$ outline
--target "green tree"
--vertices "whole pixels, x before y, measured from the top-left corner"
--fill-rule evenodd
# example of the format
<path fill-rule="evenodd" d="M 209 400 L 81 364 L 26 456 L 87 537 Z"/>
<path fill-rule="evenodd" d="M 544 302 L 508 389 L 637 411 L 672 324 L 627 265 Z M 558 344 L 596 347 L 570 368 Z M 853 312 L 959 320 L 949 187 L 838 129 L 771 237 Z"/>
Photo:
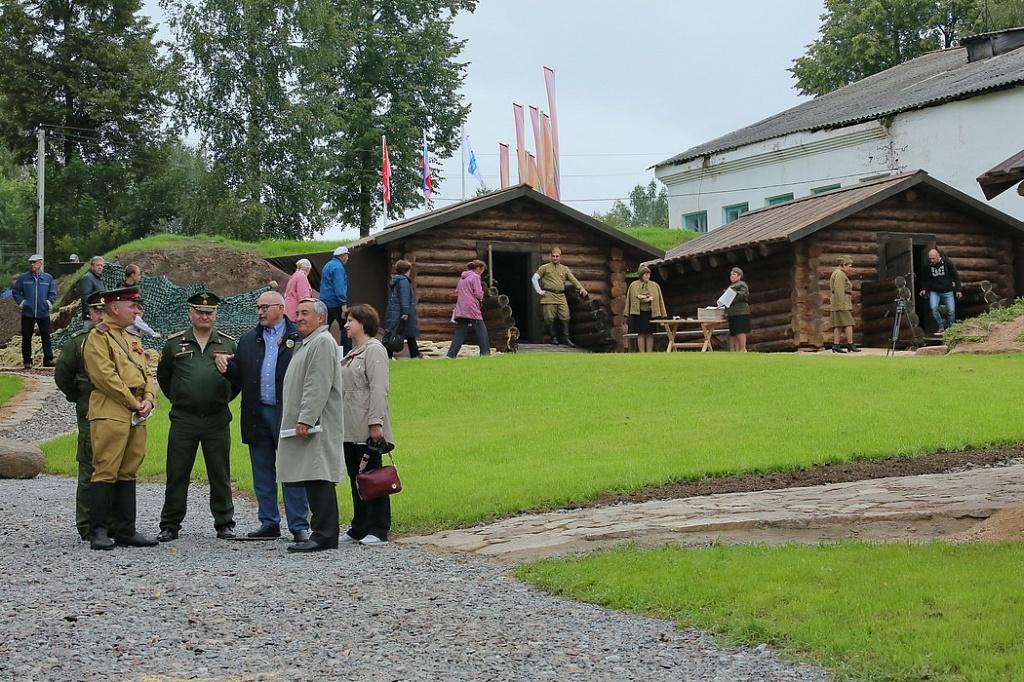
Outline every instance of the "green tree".
<path fill-rule="evenodd" d="M 1006 28 L 1024 26 L 1024 0 L 982 0 L 982 6 L 980 30 L 984 32 Z"/>
<path fill-rule="evenodd" d="M 161 126 L 167 83 L 173 74 L 158 54 L 152 25 L 138 16 L 139 0 L 5 0 L 0 11 L 0 137 L 20 164 L 31 164 L 36 157 L 36 130 L 42 127 L 46 132 L 46 229 L 49 244 L 65 235 L 88 233 L 102 222 L 121 222 L 121 215 L 146 167 L 139 162 L 149 157 L 149 151 L 162 140 Z"/>
<path fill-rule="evenodd" d="M 35 219 L 36 211 L 36 188 L 35 175 L 30 168 L 17 162 L 13 154 L 0 142 L 0 290 L 9 287 L 9 279 L 11 275 L 24 270 L 25 259 L 34 248 Z"/>
<path fill-rule="evenodd" d="M 309 237 L 333 222 L 359 227 L 366 236 L 383 211 L 381 176 L 383 134 L 387 136 L 392 166 L 392 216 L 421 205 L 419 159 L 424 132 L 433 158 L 448 158 L 458 146 L 460 128 L 469 110 L 455 96 L 463 81 L 464 65 L 455 61 L 464 45 L 450 33 L 456 12 L 475 9 L 476 0 L 378 0 L 367 2 L 269 0 L 162 0 L 178 42 L 184 79 L 178 96 L 181 128 L 198 132 L 214 163 L 243 201 L 264 206 L 262 236 Z M 435 188 L 444 179 L 435 174 Z"/>
<path fill-rule="evenodd" d="M 628 205 L 617 199 L 609 212 L 604 214 L 596 213 L 592 216 L 617 229 L 641 227 L 662 227 L 667 228 L 669 224 L 667 190 L 663 185 L 659 191 L 659 183 L 654 179 L 646 186 L 639 184 L 631 191 Z"/>

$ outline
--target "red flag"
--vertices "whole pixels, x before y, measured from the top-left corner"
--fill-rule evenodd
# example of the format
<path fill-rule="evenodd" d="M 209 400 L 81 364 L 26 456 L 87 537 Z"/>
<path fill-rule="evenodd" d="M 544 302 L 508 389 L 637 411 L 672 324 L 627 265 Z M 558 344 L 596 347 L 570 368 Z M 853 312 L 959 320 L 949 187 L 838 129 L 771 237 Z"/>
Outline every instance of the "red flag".
<path fill-rule="evenodd" d="M 551 145 L 548 151 L 550 158 L 549 166 L 553 175 L 549 180 L 553 186 L 553 198 L 560 199 L 560 159 L 558 130 L 555 100 L 555 72 L 548 67 L 543 67 L 549 108 L 551 131 Z"/>
<path fill-rule="evenodd" d="M 391 202 L 391 167 L 386 139 L 386 136 L 382 136 L 382 154 L 383 158 L 382 163 L 383 193 L 383 201 L 386 204 Z"/>
<path fill-rule="evenodd" d="M 527 155 L 527 151 L 525 145 L 525 119 L 523 106 L 519 104 L 513 103 L 514 116 L 516 132 L 517 146 L 517 166 L 519 183 L 528 183 L 529 173 Z"/>
<path fill-rule="evenodd" d="M 536 174 L 533 179 L 533 187 L 543 194 L 546 194 L 547 181 L 544 174 L 546 167 L 545 159 L 546 155 L 545 144 L 545 139 L 539 111 L 535 106 L 529 106 L 532 126 L 536 147 Z M 534 170 L 532 164 L 530 170 Z"/>
<path fill-rule="evenodd" d="M 542 113 L 542 125 L 545 141 L 545 155 L 544 162 L 545 166 L 544 175 L 546 184 L 544 189 L 544 193 L 555 200 L 559 200 L 557 187 L 555 157 L 554 159 L 552 133 L 552 123 L 548 115 Z"/>
<path fill-rule="evenodd" d="M 509 187 L 509 145 L 503 143 L 499 143 L 499 165 L 500 187 L 503 189 Z"/>

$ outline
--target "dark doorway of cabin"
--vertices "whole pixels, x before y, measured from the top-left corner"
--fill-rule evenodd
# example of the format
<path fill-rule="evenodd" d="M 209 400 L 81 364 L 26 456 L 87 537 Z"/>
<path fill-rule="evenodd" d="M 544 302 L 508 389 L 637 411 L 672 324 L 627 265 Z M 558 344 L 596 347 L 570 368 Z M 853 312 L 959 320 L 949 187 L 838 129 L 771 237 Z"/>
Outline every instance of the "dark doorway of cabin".
<path fill-rule="evenodd" d="M 508 296 L 511 309 L 520 333 L 520 341 L 528 343 L 538 343 L 539 332 L 538 325 L 534 319 L 537 305 L 536 296 L 532 289 L 531 278 L 534 271 L 532 264 L 532 254 L 528 252 L 495 251 L 491 254 L 495 284 L 500 293 Z"/>

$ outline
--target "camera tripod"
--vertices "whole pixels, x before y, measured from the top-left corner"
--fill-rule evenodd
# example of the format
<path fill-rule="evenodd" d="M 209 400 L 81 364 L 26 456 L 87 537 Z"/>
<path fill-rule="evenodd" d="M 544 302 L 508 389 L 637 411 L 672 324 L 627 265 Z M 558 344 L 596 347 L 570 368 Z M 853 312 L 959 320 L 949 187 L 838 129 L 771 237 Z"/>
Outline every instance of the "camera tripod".
<path fill-rule="evenodd" d="M 894 302 L 895 303 L 894 320 L 891 335 L 891 346 L 887 352 L 887 356 L 891 356 L 895 354 L 900 335 L 901 328 L 903 320 L 906 319 L 906 323 L 909 330 L 913 336 L 913 328 L 906 312 L 906 300 L 901 297 L 897 297 Z"/>

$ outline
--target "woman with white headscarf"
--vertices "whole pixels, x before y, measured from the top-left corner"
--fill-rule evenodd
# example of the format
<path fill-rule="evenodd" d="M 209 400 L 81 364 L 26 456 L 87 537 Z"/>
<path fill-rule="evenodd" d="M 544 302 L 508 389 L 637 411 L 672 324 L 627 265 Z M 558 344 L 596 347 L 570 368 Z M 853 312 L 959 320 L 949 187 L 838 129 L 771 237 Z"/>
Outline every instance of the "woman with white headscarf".
<path fill-rule="evenodd" d="M 287 283 L 284 295 L 285 303 L 285 315 L 294 322 L 299 301 L 312 296 L 312 289 L 307 277 L 311 267 L 311 262 L 304 258 L 296 261 L 296 270 Z"/>

